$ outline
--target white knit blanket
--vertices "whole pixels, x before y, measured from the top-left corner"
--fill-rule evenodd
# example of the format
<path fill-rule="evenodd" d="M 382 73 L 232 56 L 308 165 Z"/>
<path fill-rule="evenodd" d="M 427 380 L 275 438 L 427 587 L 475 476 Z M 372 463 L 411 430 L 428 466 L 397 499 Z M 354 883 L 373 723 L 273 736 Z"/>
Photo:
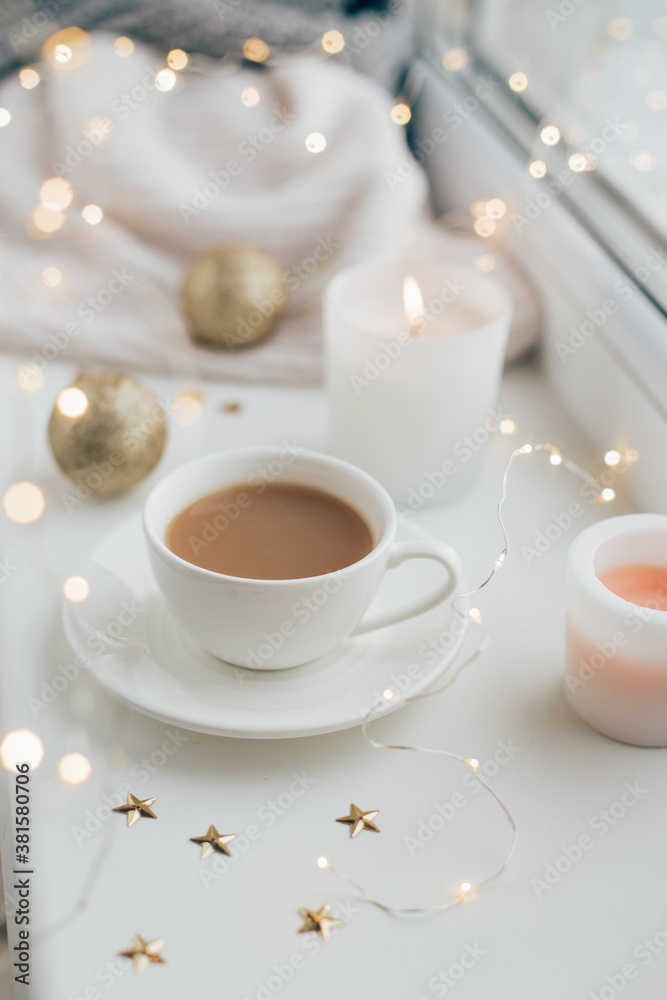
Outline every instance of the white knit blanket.
<path fill-rule="evenodd" d="M 43 81 L 33 90 L 23 89 L 14 75 L 0 85 L 0 104 L 12 113 L 12 122 L 0 131 L 0 273 L 0 346 L 30 356 L 70 358 L 79 362 L 257 381 L 315 383 L 321 379 L 320 303 L 323 287 L 334 272 L 353 262 L 400 252 L 403 238 L 423 212 L 427 186 L 419 170 L 392 190 L 384 176 L 408 155 L 402 130 L 390 119 L 391 98 L 378 84 L 351 69 L 315 56 L 292 58 L 265 71 L 196 59 L 169 93 L 156 90 L 153 80 L 165 60 L 140 44 L 128 58 L 116 56 L 111 35 L 92 35 L 87 64 L 70 72 L 39 66 Z M 180 310 L 179 289 L 189 259 L 213 245 L 239 242 L 255 245 L 274 255 L 286 272 L 290 304 L 275 332 L 257 346 L 233 351 L 192 345 Z M 61 228 L 46 239 L 36 239 L 25 230 L 44 179 L 61 172 L 72 182 L 74 197 Z M 100 205 L 105 218 L 92 227 L 80 215 L 87 204 Z M 326 149 L 316 154 L 306 148 L 306 138 L 315 131 L 326 138 Z M 254 86 L 261 98 L 254 107 L 242 103 L 242 91 Z M 57 268 L 63 277 L 55 287 L 42 278 L 46 268 Z"/>

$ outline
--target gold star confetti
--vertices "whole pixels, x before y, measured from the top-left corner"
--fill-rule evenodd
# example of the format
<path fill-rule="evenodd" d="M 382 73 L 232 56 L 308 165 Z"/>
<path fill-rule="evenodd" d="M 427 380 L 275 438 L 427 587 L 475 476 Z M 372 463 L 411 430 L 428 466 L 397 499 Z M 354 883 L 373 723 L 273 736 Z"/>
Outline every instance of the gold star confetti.
<path fill-rule="evenodd" d="M 165 959 L 162 958 L 159 953 L 163 948 L 165 943 L 164 939 L 157 939 L 150 941 L 146 941 L 141 935 L 135 934 L 131 948 L 125 951 L 119 952 L 120 956 L 132 959 L 135 973 L 143 973 L 150 963 L 165 963 Z"/>
<path fill-rule="evenodd" d="M 324 904 L 319 910 L 315 911 L 300 907 L 298 911 L 304 922 L 297 932 L 301 933 L 316 932 L 325 943 L 329 941 L 332 929 L 342 925 L 343 921 L 335 918 L 330 915 L 330 908 L 329 904 Z"/>
<path fill-rule="evenodd" d="M 348 824 L 350 827 L 350 834 L 351 838 L 356 837 L 363 830 L 367 830 L 377 832 L 381 832 L 373 821 L 379 813 L 379 810 L 365 811 L 360 810 L 354 803 L 350 803 L 350 814 L 336 819 L 336 822 Z"/>
<path fill-rule="evenodd" d="M 231 856 L 231 852 L 226 845 L 237 837 L 237 835 L 229 835 L 220 834 L 214 825 L 210 825 L 206 834 L 199 837 L 191 837 L 190 840 L 195 843 L 201 845 L 201 849 L 200 860 L 203 860 L 215 852 Z"/>
<path fill-rule="evenodd" d="M 157 818 L 156 814 L 150 808 L 157 799 L 154 797 L 142 800 L 133 794 L 129 792 L 126 805 L 115 807 L 112 811 L 127 814 L 127 823 L 128 827 L 132 826 L 138 821 L 140 817 Z"/>

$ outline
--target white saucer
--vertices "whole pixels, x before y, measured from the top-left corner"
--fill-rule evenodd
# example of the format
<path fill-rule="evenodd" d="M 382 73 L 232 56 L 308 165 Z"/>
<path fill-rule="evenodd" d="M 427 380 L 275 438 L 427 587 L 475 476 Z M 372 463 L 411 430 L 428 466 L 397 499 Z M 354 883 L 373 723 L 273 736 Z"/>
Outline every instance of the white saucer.
<path fill-rule="evenodd" d="M 449 629 L 455 617 L 448 601 L 427 613 L 365 636 L 347 640 L 336 650 L 304 666 L 283 670 L 257 671 L 242 669 L 221 661 L 199 647 L 175 621 L 155 585 L 148 562 L 140 516 L 134 516 L 107 538 L 80 572 L 90 583 L 90 595 L 84 603 L 63 602 L 64 629 L 75 653 L 84 657 L 92 674 L 108 691 L 139 712 L 173 725 L 214 735 L 268 739 L 315 735 L 357 726 L 385 688 L 393 688 L 399 696 L 418 693 L 435 681 L 452 662 L 463 640 L 461 635 L 445 651 L 441 644 L 437 655 L 424 643 Z M 442 580 L 442 568 L 427 560 L 412 560 L 400 568 L 388 572 L 374 607 L 398 606 L 432 589 Z M 429 537 L 424 531 L 409 523 L 399 525 L 398 540 Z"/>

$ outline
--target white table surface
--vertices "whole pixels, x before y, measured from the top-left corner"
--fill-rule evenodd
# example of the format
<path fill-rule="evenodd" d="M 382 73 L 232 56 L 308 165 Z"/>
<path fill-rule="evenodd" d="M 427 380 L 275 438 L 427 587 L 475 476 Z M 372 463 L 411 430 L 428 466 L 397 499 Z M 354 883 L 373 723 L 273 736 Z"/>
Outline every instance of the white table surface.
<path fill-rule="evenodd" d="M 380 897 L 401 904 L 432 904 L 455 894 L 461 881 L 479 882 L 500 863 L 510 841 L 507 824 L 489 796 L 473 795 L 462 783 L 466 769 L 437 758 L 372 750 L 355 730 L 307 739 L 255 742 L 188 734 L 179 751 L 148 775 L 142 762 L 161 748 L 168 728 L 114 702 L 85 673 L 35 718 L 27 703 L 70 657 L 60 623 L 60 587 L 109 530 L 141 504 L 154 478 L 205 449 L 295 440 L 304 447 L 326 447 L 325 405 L 320 391 L 206 384 L 206 418 L 191 428 L 172 425 L 167 452 L 158 471 L 134 493 L 112 502 L 88 502 L 69 515 L 59 498 L 67 487 L 46 447 L 46 424 L 56 394 L 72 378 L 72 369 L 52 363 L 39 393 L 24 399 L 11 387 L 17 359 L 0 360 L 2 423 L 6 445 L 2 488 L 21 478 L 41 483 L 49 504 L 41 521 L 25 528 L 4 522 L 2 553 L 18 567 L 2 586 L 1 731 L 26 726 L 40 733 L 47 752 L 34 778 L 33 997 L 39 1000 L 154 997 L 246 998 L 376 998 L 406 1000 L 454 995 L 462 1000 L 558 1000 L 610 996 L 622 965 L 633 964 L 623 995 L 648 1000 L 664 996 L 667 955 L 641 946 L 645 939 L 667 942 L 667 789 L 664 752 L 619 745 L 592 732 L 571 714 L 562 696 L 564 573 L 568 544 L 580 528 L 598 518 L 632 509 L 622 498 L 605 507 L 592 506 L 548 552 L 528 565 L 520 551 L 579 495 L 580 483 L 541 455 L 530 457 L 512 476 L 507 512 L 511 549 L 504 568 L 479 601 L 493 638 L 488 653 L 446 694 L 401 711 L 378 725 L 388 739 L 450 749 L 489 762 L 505 743 L 517 748 L 491 780 L 514 814 L 520 834 L 510 869 L 486 890 L 448 914 L 415 921 L 397 919 L 356 901 L 353 891 L 314 863 L 321 853 Z M 503 385 L 502 406 L 521 424 L 518 436 L 492 438 L 484 479 L 471 497 L 417 514 L 417 522 L 461 551 L 469 581 L 480 581 L 501 548 L 495 510 L 504 460 L 517 442 L 549 440 L 597 473 L 602 457 L 587 451 L 584 435 L 570 423 L 539 373 L 529 366 L 510 372 Z M 225 871 L 205 886 L 197 848 L 187 840 L 212 824 L 238 835 L 253 824 L 261 834 Z M 155 796 L 158 821 L 143 820 L 130 830 L 116 814 L 79 845 L 74 832 L 124 782 L 142 797 Z M 317 908 L 326 901 L 353 914 L 328 945 L 317 948 L 315 935 L 298 935 L 298 907 Z M 142 977 L 112 964 L 135 932 L 165 939 L 166 966 L 151 966 Z M 465 794 L 465 808 L 413 855 L 404 841 L 458 790 Z M 541 896 L 532 883 L 585 833 L 594 845 Z M 353 800 L 365 809 L 379 808 L 380 835 L 365 833 L 351 842 L 346 828 L 334 822 Z M 77 749 L 91 757 L 92 777 L 80 787 L 65 786 L 55 771 L 60 755 Z M 599 815 L 619 801 L 627 782 L 640 782 L 642 796 L 605 833 Z M 305 772 L 312 785 L 271 822 L 266 802 L 289 799 L 292 775 Z M 6 811 L 13 783 L 8 775 L 4 787 L 3 839 L 6 883 L 12 832 Z M 467 947 L 478 956 L 458 982 L 437 975 L 460 975 L 458 960 Z M 175 392 L 176 382 L 147 379 L 163 395 Z M 275 976 L 291 962 L 297 967 L 286 986 Z M 239 400 L 241 413 L 220 413 L 220 403 Z"/>

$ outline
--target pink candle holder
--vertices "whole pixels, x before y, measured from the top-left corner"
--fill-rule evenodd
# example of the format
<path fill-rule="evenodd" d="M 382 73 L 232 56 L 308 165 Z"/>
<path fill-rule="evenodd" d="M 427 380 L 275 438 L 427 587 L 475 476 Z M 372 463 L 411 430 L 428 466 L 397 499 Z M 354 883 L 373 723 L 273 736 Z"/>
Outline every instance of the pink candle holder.
<path fill-rule="evenodd" d="M 643 746 L 667 747 L 667 515 L 637 514 L 610 518 L 585 529 L 571 546 L 568 559 L 566 612 L 567 620 L 565 693 L 569 703 L 582 720 L 601 733 L 620 741 Z"/>

